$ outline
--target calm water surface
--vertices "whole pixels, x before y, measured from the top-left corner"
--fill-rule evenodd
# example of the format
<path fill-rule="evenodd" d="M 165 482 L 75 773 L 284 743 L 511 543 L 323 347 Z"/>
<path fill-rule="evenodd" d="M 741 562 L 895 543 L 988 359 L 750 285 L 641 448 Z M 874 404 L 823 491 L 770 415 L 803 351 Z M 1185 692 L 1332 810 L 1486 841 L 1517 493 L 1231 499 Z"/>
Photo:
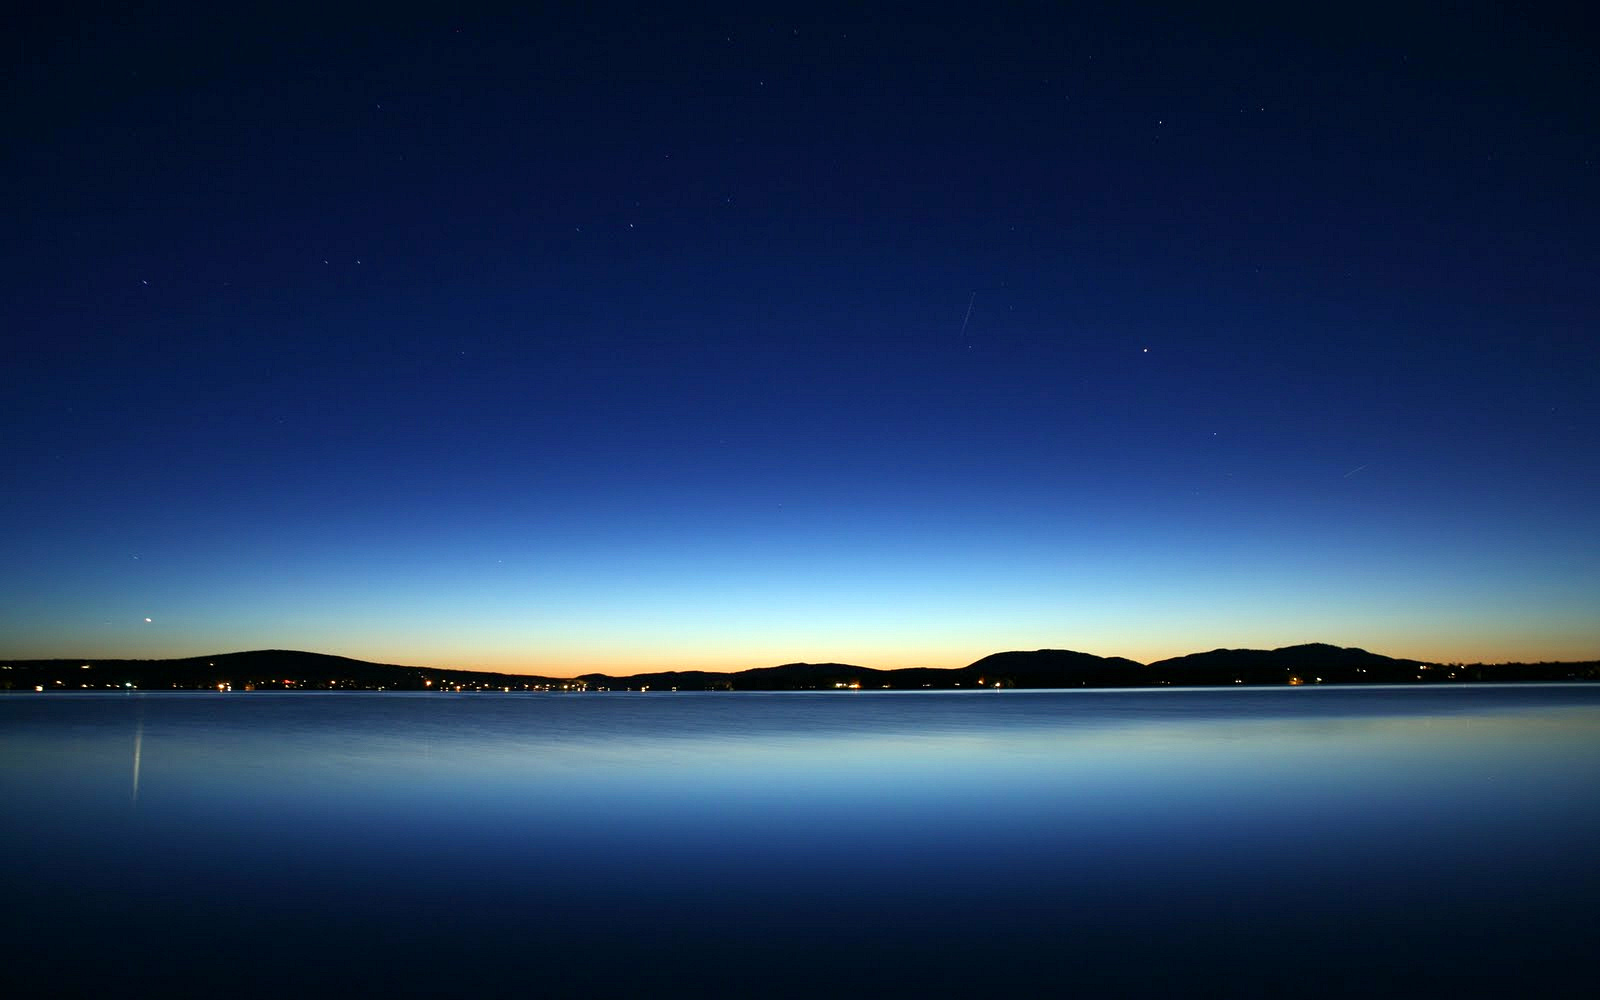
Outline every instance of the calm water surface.
<path fill-rule="evenodd" d="M 1600 889 L 1600 685 L 1444 688 L 761 694 L 413 695 L 381 694 L 91 694 L 0 697 L 0 834 L 5 992 L 280 995 L 306 990 L 473 995 L 1216 995 L 1586 995 L 1596 973 L 1593 925 Z"/>

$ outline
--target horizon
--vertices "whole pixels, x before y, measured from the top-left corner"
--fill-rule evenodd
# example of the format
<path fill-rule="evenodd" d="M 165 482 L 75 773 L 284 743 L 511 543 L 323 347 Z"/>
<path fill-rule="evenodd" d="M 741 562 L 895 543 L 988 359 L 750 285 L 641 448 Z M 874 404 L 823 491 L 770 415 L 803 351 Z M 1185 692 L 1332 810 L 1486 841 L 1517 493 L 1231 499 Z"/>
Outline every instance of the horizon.
<path fill-rule="evenodd" d="M 562 672 L 509 669 L 449 662 L 418 662 L 353 655 L 339 652 L 275 647 L 248 649 L 211 650 L 201 653 L 170 656 L 127 657 L 106 655 L 55 657 L 9 657 L 11 661 L 41 660 L 132 661 L 186 660 L 254 653 L 283 653 L 332 656 L 378 665 L 449 671 L 479 672 L 562 680 L 600 674 L 620 678 L 634 675 L 675 672 L 733 673 L 799 664 L 833 664 L 882 671 L 915 668 L 959 670 L 990 656 L 1004 653 L 1053 651 L 1087 654 L 1107 659 L 1123 658 L 1145 666 L 1190 655 L 1222 651 L 1273 651 L 1311 646 L 1358 650 L 1400 660 L 1415 660 L 1423 663 L 1481 665 L 1552 662 L 1598 662 L 1600 657 L 1530 658 L 1462 658 L 1436 659 L 1399 654 L 1389 650 L 1312 640 L 1267 646 L 1221 646 L 1198 648 L 1149 659 L 1062 646 L 1018 647 L 991 650 L 958 663 L 938 664 L 925 662 L 885 665 L 848 659 L 810 657 L 730 666 L 693 665 L 628 667 L 611 670 L 597 669 Z"/>
<path fill-rule="evenodd" d="M 1148 662 L 1209 648 L 1274 648 L 1315 636 L 1433 663 L 1591 660 L 1600 655 L 1600 379 L 1600 225 L 1587 34 L 1553 10 L 1390 11 L 1382 29 L 1314 9 L 1249 20 L 1159 3 L 1134 9 L 927 11 L 901 24 L 892 15 L 546 11 L 395 15 L 378 23 L 333 9 L 308 22 L 235 9 L 29 12 L 2 83 L 16 118 L 1 164 L 17 203 L 13 252 L 0 275 L 8 369 L 0 510 L 0 631 L 15 657 L 161 657 L 288 646 L 386 662 L 561 676 L 827 660 L 883 666 L 956 666 L 1001 649 L 1068 648 Z"/>

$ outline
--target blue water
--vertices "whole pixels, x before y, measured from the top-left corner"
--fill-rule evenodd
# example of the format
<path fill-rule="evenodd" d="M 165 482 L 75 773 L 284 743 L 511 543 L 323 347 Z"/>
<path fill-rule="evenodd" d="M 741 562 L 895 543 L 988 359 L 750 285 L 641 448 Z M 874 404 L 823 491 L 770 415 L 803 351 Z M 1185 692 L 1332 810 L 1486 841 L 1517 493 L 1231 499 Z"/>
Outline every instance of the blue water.
<path fill-rule="evenodd" d="M 0 696 L 1 992 L 285 996 L 347 991 L 476 996 L 1149 995 L 1586 995 L 1597 971 L 1592 925 L 1600 894 L 1600 686 L 1558 686 L 1026 692 L 494 695 L 304 693 Z"/>

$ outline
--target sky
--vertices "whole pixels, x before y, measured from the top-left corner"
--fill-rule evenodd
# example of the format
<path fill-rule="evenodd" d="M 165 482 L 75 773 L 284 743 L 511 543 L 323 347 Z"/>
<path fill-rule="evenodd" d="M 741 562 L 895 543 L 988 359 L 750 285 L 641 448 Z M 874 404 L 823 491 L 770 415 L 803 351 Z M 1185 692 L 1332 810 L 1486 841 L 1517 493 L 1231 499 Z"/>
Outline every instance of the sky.
<path fill-rule="evenodd" d="M 1148 661 L 1205 649 L 1321 641 L 1432 661 L 1600 658 L 1600 212 L 1593 15 L 1568 6 L 973 5 L 968 11 L 751 5 L 685 14 L 658 5 L 565 11 L 453 8 L 35 11 L 6 40 L 0 178 L 8 195 L 0 292 L 0 657 L 165 657 L 258 648 L 303 648 L 379 661 L 548 674 L 755 667 L 800 660 L 952 667 L 1002 649 L 1065 648 Z"/>

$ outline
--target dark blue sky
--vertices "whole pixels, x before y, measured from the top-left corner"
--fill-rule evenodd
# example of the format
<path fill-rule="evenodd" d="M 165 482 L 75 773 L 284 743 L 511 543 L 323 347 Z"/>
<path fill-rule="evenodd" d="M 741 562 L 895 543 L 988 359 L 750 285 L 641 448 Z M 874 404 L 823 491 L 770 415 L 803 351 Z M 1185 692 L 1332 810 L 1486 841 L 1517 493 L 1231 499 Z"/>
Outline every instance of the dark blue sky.
<path fill-rule="evenodd" d="M 961 664 L 1000 648 L 1066 647 L 1146 659 L 1217 646 L 1326 641 L 1440 660 L 1600 657 L 1599 204 L 1592 16 L 1570 8 L 1467 5 L 1441 11 L 996 7 L 952 17 L 923 11 L 678 13 L 620 8 L 595 13 L 191 11 L 42 15 L 6 42 L 4 345 L 1 655 L 177 655 L 266 646 L 312 648 L 368 658 L 554 673 L 835 659 L 880 666 Z"/>

